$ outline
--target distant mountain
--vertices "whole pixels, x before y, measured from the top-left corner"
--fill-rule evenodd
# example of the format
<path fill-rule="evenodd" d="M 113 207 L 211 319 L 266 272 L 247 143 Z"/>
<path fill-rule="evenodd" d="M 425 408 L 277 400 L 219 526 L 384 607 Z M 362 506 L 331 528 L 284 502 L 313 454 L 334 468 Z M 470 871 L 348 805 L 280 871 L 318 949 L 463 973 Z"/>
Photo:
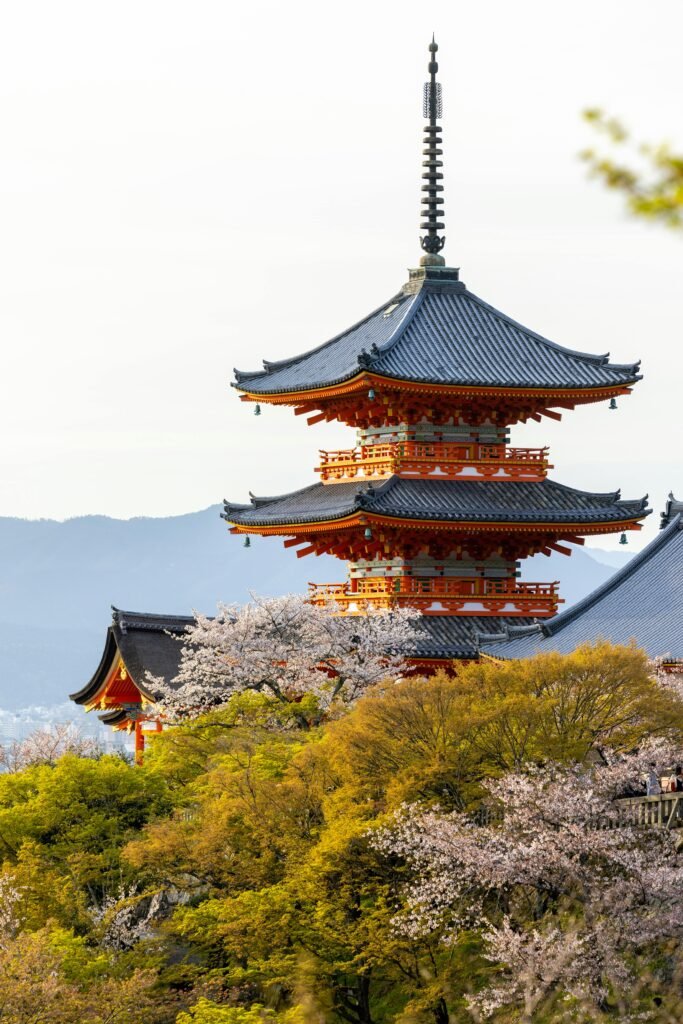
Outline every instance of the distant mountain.
<path fill-rule="evenodd" d="M 65 696 L 85 683 L 98 665 L 112 604 L 125 609 L 173 613 L 212 612 L 218 601 L 239 602 L 247 600 L 251 591 L 265 595 L 305 591 L 307 582 L 343 580 L 344 565 L 331 557 L 297 559 L 294 552 L 285 550 L 277 539 L 252 538 L 249 549 L 237 538 L 229 535 L 216 507 L 177 517 L 117 520 L 102 516 L 89 516 L 63 521 L 0 518 L 0 709 L 13 710 L 31 705 L 51 706 L 64 703 Z M 571 558 L 534 556 L 525 566 L 524 577 L 541 581 L 560 579 L 567 607 L 608 578 L 614 570 L 599 560 L 606 552 L 578 549 Z"/>
<path fill-rule="evenodd" d="M 626 552 L 622 549 L 616 550 L 592 549 L 590 553 L 593 558 L 600 563 L 612 568 L 617 569 L 621 568 L 629 561 L 632 556 L 632 552 Z"/>
<path fill-rule="evenodd" d="M 522 578 L 531 581 L 547 581 L 558 580 L 561 584 L 560 591 L 565 603 L 559 607 L 561 611 L 565 610 L 604 582 L 628 562 L 633 552 L 626 553 L 619 551 L 613 552 L 596 549 L 578 547 L 573 549 L 572 555 L 568 557 L 555 553 L 550 556 L 538 555 L 533 556 L 523 562 Z"/>

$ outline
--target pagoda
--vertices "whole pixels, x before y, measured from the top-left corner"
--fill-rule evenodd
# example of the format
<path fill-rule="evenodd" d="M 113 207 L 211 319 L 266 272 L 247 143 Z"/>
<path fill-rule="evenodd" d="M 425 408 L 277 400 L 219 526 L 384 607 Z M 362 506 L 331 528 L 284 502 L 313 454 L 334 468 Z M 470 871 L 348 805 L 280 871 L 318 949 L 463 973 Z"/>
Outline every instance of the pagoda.
<path fill-rule="evenodd" d="M 311 602 L 334 602 L 342 615 L 410 604 L 421 612 L 419 665 L 476 656 L 478 634 L 502 634 L 509 624 L 524 626 L 555 615 L 561 600 L 557 582 L 520 582 L 520 561 L 537 552 L 567 554 L 586 537 L 640 530 L 647 499 L 623 500 L 619 492 L 589 493 L 550 480 L 548 449 L 512 447 L 509 427 L 529 420 L 554 419 L 582 404 L 606 401 L 612 406 L 640 379 L 639 364 L 612 364 L 607 356 L 568 350 L 527 329 L 471 292 L 441 254 L 445 243 L 441 129 L 442 93 L 437 77 L 437 44 L 432 40 L 423 101 L 424 118 L 421 261 L 401 290 L 360 322 L 311 351 L 277 362 L 264 362 L 262 371 L 234 371 L 242 402 L 290 406 L 310 423 L 340 421 L 356 429 L 356 446 L 344 451 L 321 451 L 317 483 L 278 497 L 252 497 L 250 504 L 225 503 L 224 516 L 233 534 L 279 536 L 300 556 L 329 553 L 350 563 L 347 582 L 310 586 Z"/>

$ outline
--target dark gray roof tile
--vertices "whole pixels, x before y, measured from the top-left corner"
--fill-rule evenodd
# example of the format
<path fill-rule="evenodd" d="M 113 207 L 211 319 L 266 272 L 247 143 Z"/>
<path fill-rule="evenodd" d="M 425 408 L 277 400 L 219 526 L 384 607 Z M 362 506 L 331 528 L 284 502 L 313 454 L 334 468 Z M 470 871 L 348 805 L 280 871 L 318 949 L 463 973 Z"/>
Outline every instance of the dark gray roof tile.
<path fill-rule="evenodd" d="M 529 522 L 607 523 L 646 515 L 646 499 L 622 500 L 618 492 L 598 494 L 580 491 L 547 479 L 540 482 L 411 480 L 394 477 L 374 489 L 364 482 L 328 485 L 319 483 L 279 498 L 253 499 L 252 507 L 226 503 L 224 517 L 230 522 L 246 526 L 286 525 L 339 519 L 361 509 L 378 514 L 408 519 L 432 519 L 436 521 Z"/>
<path fill-rule="evenodd" d="M 502 633 L 511 621 L 525 625 L 530 625 L 534 621 L 527 616 L 513 619 L 494 616 L 469 616 L 423 616 L 418 621 L 420 635 L 413 656 L 437 659 L 451 659 L 475 658 L 478 653 L 478 635 L 485 632 Z"/>
<path fill-rule="evenodd" d="M 264 363 L 265 370 L 251 373 L 236 371 L 237 387 L 255 394 L 272 394 L 330 386 L 354 377 L 362 366 L 388 378 L 450 385 L 553 389 L 603 388 L 628 385 L 638 379 L 639 364 L 611 365 L 606 355 L 591 355 L 564 348 L 519 324 L 467 290 L 461 282 L 441 283 L 427 280 L 416 294 L 401 293 L 354 327 L 312 351 L 279 362 Z"/>
<path fill-rule="evenodd" d="M 145 693 L 149 693 L 149 686 L 146 682 L 146 673 L 164 678 L 169 683 L 178 673 L 182 645 L 178 640 L 194 620 L 191 616 L 174 616 L 124 611 L 113 608 L 112 623 L 107 632 L 105 647 L 100 663 L 91 680 L 79 691 L 70 695 L 70 699 L 79 704 L 87 704 L 98 691 L 115 661 L 120 654 L 135 685 Z"/>
<path fill-rule="evenodd" d="M 568 654 L 581 644 L 602 639 L 624 645 L 633 640 L 652 657 L 669 655 L 677 659 L 683 658 L 683 517 L 679 512 L 648 546 L 604 584 L 571 608 L 534 628 L 514 632 L 508 628 L 502 642 L 487 642 L 488 638 L 480 637 L 481 651 L 495 657 L 510 659 L 528 657 L 540 651 L 555 651 Z M 481 629 L 483 634 L 496 631 Z"/>

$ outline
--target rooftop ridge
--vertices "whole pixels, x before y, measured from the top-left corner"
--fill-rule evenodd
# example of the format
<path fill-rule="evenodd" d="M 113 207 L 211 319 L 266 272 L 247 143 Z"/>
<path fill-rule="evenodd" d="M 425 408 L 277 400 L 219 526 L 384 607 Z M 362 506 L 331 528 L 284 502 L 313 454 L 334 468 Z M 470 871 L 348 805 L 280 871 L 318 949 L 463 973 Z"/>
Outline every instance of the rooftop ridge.
<path fill-rule="evenodd" d="M 163 631 L 175 628 L 181 628 L 194 622 L 194 616 L 182 615 L 170 615 L 124 610 L 112 606 L 112 625 L 117 627 L 124 633 L 129 629 L 142 629 Z"/>
<path fill-rule="evenodd" d="M 615 572 L 608 580 L 570 608 L 551 619 L 543 623 L 541 627 L 545 636 L 552 636 L 559 632 L 580 615 L 610 593 L 655 556 L 679 530 L 683 524 L 682 516 L 678 514 L 667 527 L 663 530 L 641 551 L 634 555 L 632 559 L 623 567 Z"/>
<path fill-rule="evenodd" d="M 360 508 L 376 515 L 443 522 L 585 523 L 590 524 L 616 523 L 649 515 L 647 497 L 621 500 L 619 491 L 602 493 L 588 492 L 548 479 L 533 481 L 409 479 L 394 474 L 377 485 L 361 480 L 338 483 L 332 488 L 317 482 L 284 495 L 252 499 L 252 504 L 238 506 L 226 501 L 223 517 L 228 522 L 247 527 L 328 522 L 352 515 Z"/>
<path fill-rule="evenodd" d="M 268 496 L 257 496 L 250 491 L 249 496 L 251 500 L 249 505 L 239 506 L 246 508 L 258 508 L 268 504 L 278 502 L 294 496 L 300 494 L 310 491 L 318 487 L 319 483 L 317 481 L 305 487 L 296 489 L 280 495 Z M 228 501 L 224 504 L 230 504 Z"/>
<path fill-rule="evenodd" d="M 661 520 L 660 525 L 660 530 L 664 530 L 673 520 L 674 516 L 680 516 L 683 512 L 683 501 L 676 500 L 673 493 L 670 491 L 664 511 L 660 515 Z M 680 525 L 683 527 L 683 520 Z"/>
<path fill-rule="evenodd" d="M 602 499 L 610 500 L 617 503 L 625 502 L 626 503 L 633 503 L 637 501 L 647 501 L 647 495 L 640 499 L 621 499 L 621 490 L 619 487 L 616 491 L 602 492 L 596 492 L 581 490 L 548 477 L 547 481 L 557 488 L 564 491 Z"/>
<path fill-rule="evenodd" d="M 641 359 L 634 363 L 617 364 L 609 363 L 609 353 L 599 354 L 588 353 L 566 347 L 544 336 L 504 313 L 470 290 L 466 288 L 465 295 L 478 305 L 515 328 L 532 337 L 540 343 L 560 353 L 597 365 L 605 365 L 613 369 L 637 372 L 641 364 Z"/>
<path fill-rule="evenodd" d="M 302 360 L 320 352 L 340 341 L 372 320 L 394 303 L 413 302 L 416 296 L 399 291 L 368 314 L 350 326 L 319 345 L 295 356 L 279 360 L 271 361 L 263 360 L 264 370 L 248 371 L 243 371 L 233 368 L 236 379 L 230 386 L 239 388 L 241 383 L 249 379 L 266 376 L 274 370 L 295 365 Z"/>

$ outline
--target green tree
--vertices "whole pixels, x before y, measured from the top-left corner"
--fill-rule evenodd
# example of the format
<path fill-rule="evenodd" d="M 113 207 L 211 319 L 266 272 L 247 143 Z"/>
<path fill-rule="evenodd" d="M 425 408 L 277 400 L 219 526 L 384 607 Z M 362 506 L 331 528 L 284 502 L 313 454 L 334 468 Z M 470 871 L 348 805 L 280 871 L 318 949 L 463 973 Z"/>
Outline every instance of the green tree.
<path fill-rule="evenodd" d="M 634 646 L 620 646 L 598 641 L 595 645 L 582 645 L 570 654 L 544 653 L 528 659 L 506 662 L 485 660 L 458 668 L 457 685 L 470 702 L 472 722 L 467 741 L 486 775 L 520 768 L 528 761 L 580 762 L 601 746 L 627 751 L 652 734 L 679 739 L 683 733 L 682 704 L 653 678 L 645 654 Z"/>
<path fill-rule="evenodd" d="M 207 999 L 203 998 L 186 1012 L 181 1012 L 177 1018 L 177 1024 L 262 1024 L 267 1021 L 273 1024 L 311 1024 L 311 1018 L 303 1016 L 301 1007 L 295 1007 L 280 1014 L 259 1004 L 254 1004 L 250 1007 L 233 1007 L 217 1004 Z"/>
<path fill-rule="evenodd" d="M 587 147 L 581 154 L 591 174 L 609 188 L 621 193 L 625 198 L 628 210 L 635 215 L 676 230 L 683 228 L 683 155 L 674 151 L 667 142 L 656 145 L 635 142 L 621 121 L 597 108 L 584 111 L 584 119 L 611 144 L 618 156 L 608 155 Z"/>
<path fill-rule="evenodd" d="M 35 923 L 40 915 L 35 904 L 40 897 L 44 921 L 49 915 L 64 920 L 72 899 L 78 912 L 83 899 L 90 903 L 98 902 L 132 879 L 125 876 L 126 866 L 121 860 L 121 850 L 130 837 L 152 819 L 169 811 L 171 807 L 163 777 L 153 771 L 135 768 L 117 757 L 110 756 L 95 760 L 67 754 L 54 765 L 37 765 L 11 775 L 0 775 L 0 849 L 5 867 L 30 887 L 34 902 Z"/>
<path fill-rule="evenodd" d="M 70 931 L 46 927 L 34 932 L 22 932 L 13 939 L 0 943 L 0 1018 L 4 1024 L 113 1024 L 147 1024 L 169 1020 L 152 990 L 156 980 L 156 971 L 135 968 L 122 972 L 112 956 L 88 950 L 82 939 L 75 938 Z"/>

